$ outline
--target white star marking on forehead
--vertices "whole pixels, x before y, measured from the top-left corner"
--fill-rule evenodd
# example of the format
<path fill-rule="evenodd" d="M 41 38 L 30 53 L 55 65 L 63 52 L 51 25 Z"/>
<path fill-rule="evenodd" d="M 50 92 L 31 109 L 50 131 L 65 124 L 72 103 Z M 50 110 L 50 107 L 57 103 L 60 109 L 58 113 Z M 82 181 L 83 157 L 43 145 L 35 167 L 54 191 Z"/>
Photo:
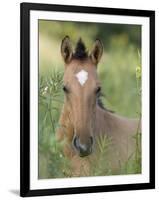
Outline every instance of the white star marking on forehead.
<path fill-rule="evenodd" d="M 84 85 L 88 78 L 88 72 L 84 71 L 86 70 L 82 70 L 75 75 L 76 76 L 78 80 L 82 87 Z"/>

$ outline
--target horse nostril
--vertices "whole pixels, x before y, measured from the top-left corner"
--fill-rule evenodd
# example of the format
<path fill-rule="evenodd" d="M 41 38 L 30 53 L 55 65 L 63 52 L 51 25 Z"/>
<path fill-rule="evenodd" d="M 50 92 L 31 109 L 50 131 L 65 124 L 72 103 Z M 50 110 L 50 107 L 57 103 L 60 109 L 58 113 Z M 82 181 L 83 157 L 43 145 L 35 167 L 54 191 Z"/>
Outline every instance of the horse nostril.
<path fill-rule="evenodd" d="M 78 149 L 79 145 L 77 138 L 77 136 L 75 136 L 73 140 L 73 144 L 76 149 Z"/>
<path fill-rule="evenodd" d="M 93 137 L 92 136 L 90 137 L 91 145 L 93 145 Z"/>

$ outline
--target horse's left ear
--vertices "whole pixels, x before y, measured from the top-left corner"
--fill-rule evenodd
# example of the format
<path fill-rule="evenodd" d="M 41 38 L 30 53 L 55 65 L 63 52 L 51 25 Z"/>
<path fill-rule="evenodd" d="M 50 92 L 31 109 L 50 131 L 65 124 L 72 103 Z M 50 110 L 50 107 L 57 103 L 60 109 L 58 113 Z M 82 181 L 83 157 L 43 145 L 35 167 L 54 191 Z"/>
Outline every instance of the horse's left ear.
<path fill-rule="evenodd" d="M 94 42 L 93 48 L 90 54 L 90 58 L 91 58 L 93 63 L 96 65 L 98 64 L 100 60 L 103 53 L 103 47 L 102 42 L 98 39 L 96 39 L 95 44 Z"/>
<path fill-rule="evenodd" d="M 72 47 L 72 46 L 69 36 L 64 36 L 66 37 L 62 40 L 61 47 L 61 54 L 63 58 L 65 63 L 69 63 L 72 57 L 72 52 L 73 54 Z"/>

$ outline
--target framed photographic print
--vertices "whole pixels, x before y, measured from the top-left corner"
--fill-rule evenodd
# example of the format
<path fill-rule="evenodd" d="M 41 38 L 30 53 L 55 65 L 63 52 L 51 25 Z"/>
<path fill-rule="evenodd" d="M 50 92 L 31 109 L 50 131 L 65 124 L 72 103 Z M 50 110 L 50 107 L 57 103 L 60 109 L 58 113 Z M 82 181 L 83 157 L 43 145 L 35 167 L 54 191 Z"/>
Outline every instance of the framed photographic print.
<path fill-rule="evenodd" d="M 93 7 L 71 6 L 25 3 L 21 3 L 21 153 L 20 196 L 26 196 L 47 195 L 98 192 L 145 189 L 151 189 L 155 187 L 155 12 L 146 10 L 135 10 Z"/>

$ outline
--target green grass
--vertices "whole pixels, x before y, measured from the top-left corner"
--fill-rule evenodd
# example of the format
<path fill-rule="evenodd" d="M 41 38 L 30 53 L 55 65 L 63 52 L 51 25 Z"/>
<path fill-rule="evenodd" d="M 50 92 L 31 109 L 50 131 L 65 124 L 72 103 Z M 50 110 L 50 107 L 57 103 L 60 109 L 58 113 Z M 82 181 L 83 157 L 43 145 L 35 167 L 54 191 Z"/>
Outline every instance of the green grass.
<path fill-rule="evenodd" d="M 54 178 L 71 177 L 72 175 L 70 167 L 70 162 L 63 154 L 63 143 L 56 143 L 55 134 L 56 130 L 59 125 L 58 122 L 63 103 L 64 95 L 62 89 L 62 81 L 64 70 L 64 65 L 60 53 L 60 45 L 62 38 L 66 35 L 70 35 L 74 42 L 77 38 L 76 34 L 78 26 L 72 24 L 68 27 L 64 29 L 57 23 L 53 27 L 51 22 L 40 22 L 39 49 L 39 118 L 39 135 L 38 139 L 39 163 L 39 178 Z M 116 34 L 116 35 L 112 33 L 107 39 L 103 36 L 102 40 L 104 44 L 104 53 L 97 69 L 102 86 L 102 90 L 104 95 L 103 102 L 105 106 L 119 114 L 129 117 L 135 117 L 140 118 L 141 114 L 141 58 L 139 53 L 140 49 L 136 44 L 129 40 L 129 36 L 122 33 Z M 108 149 L 111 144 L 111 139 L 106 136 L 103 138 L 99 138 L 98 143 L 99 148 L 97 165 L 94 164 L 92 169 L 89 175 L 92 176 L 111 175 L 115 173 L 111 169 L 109 161 L 107 158 Z M 136 141 L 136 149 L 132 156 L 131 155 L 125 163 L 121 163 L 121 167 L 116 174 L 132 174 L 141 173 L 141 135 L 138 131 L 133 139 Z M 84 40 L 89 47 L 90 47 L 95 37 L 100 33 L 98 29 L 95 25 L 92 25 L 94 32 L 90 31 L 85 31 L 82 27 L 78 29 L 78 33 Z M 60 35 L 58 34 L 57 30 L 61 30 Z M 108 49 L 106 44 L 109 40 Z"/>

